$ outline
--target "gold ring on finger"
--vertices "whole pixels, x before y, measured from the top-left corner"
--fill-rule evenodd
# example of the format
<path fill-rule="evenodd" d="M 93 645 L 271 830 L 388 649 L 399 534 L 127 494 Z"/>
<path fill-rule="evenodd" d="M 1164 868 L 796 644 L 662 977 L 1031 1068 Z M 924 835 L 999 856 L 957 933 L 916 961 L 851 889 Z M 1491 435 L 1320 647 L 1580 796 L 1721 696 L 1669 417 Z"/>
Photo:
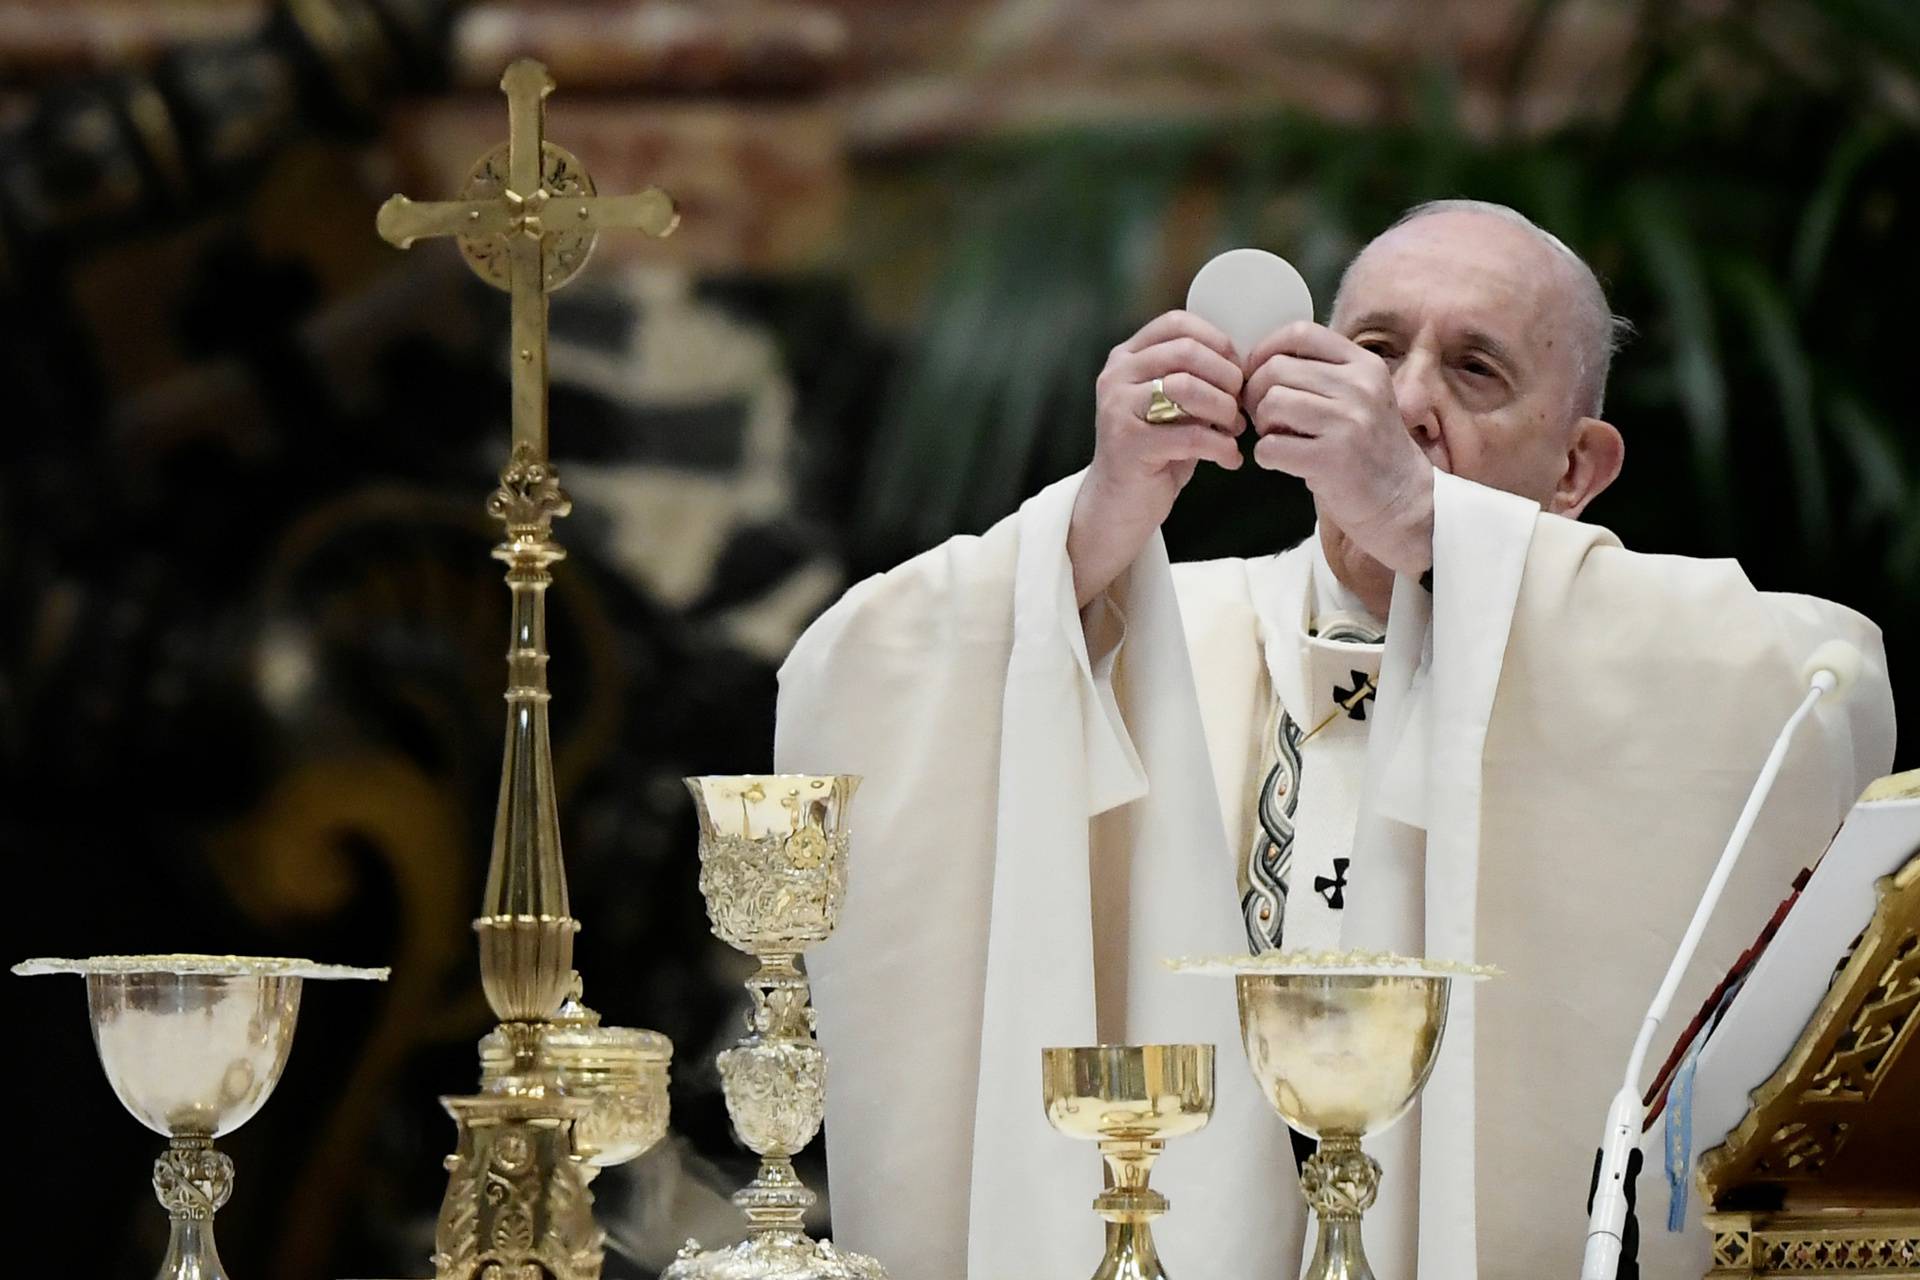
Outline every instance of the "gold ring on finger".
<path fill-rule="evenodd" d="M 1150 401 L 1145 414 L 1145 421 L 1155 425 L 1171 423 L 1188 416 L 1183 408 L 1165 393 L 1162 378 L 1157 377 L 1152 380 Z"/>

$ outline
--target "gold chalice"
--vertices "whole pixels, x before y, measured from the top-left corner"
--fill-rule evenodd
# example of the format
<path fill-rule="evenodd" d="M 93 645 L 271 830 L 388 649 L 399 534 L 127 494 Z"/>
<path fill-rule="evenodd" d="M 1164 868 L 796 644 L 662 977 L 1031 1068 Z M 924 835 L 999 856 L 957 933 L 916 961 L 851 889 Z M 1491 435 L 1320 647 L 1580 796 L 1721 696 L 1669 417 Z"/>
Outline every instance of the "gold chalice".
<path fill-rule="evenodd" d="M 1292 1128 L 1320 1142 L 1301 1170 L 1302 1192 L 1320 1222 L 1315 1249 L 1302 1280 L 1374 1280 L 1362 1246 L 1361 1217 L 1377 1196 L 1381 1166 L 1361 1150 L 1361 1140 L 1390 1126 L 1409 1110 L 1432 1071 L 1444 1031 L 1452 979 L 1490 977 L 1492 969 L 1361 952 L 1331 953 L 1266 952 L 1256 956 L 1173 963 L 1178 971 L 1234 975 L 1244 1048 L 1251 1068 L 1270 1104 Z"/>
<path fill-rule="evenodd" d="M 831 935 L 847 889 L 847 808 L 859 779 L 844 775 L 747 775 L 688 778 L 699 815 L 700 885 L 714 935 L 761 962 L 746 984 L 752 999 L 747 1036 L 717 1057 L 730 1119 L 742 1140 L 762 1158 L 757 1177 L 732 1197 L 746 1219 L 748 1238 L 729 1248 L 706 1251 L 690 1240 L 661 1277 L 668 1280 L 885 1280 L 885 1270 L 873 1259 L 811 1238 L 804 1229 L 804 1214 L 818 1199 L 793 1170 L 792 1158 L 813 1140 L 824 1119 L 826 1054 L 816 1040 L 807 978 L 796 963 L 806 947 Z"/>
<path fill-rule="evenodd" d="M 1150 1223 L 1169 1209 L 1167 1198 L 1149 1186 L 1150 1169 L 1169 1139 L 1201 1130 L 1208 1123 L 1214 1106 L 1215 1046 L 1208 1044 L 1049 1047 L 1042 1050 L 1042 1090 L 1048 1121 L 1064 1135 L 1097 1142 L 1107 1167 L 1109 1185 L 1093 1200 L 1094 1211 L 1105 1220 L 1106 1249 L 1092 1280 L 1165 1280 L 1166 1273 L 1155 1248 Z"/>
<path fill-rule="evenodd" d="M 27 960 L 12 969 L 19 976 L 72 973 L 85 977 L 95 1046 L 114 1093 L 137 1120 L 170 1140 L 169 1149 L 155 1161 L 154 1192 L 171 1217 L 171 1235 L 159 1280 L 228 1280 L 212 1235 L 212 1217 L 232 1193 L 233 1169 L 230 1159 L 211 1145 L 255 1115 L 277 1084 L 288 1057 L 304 979 L 386 979 L 388 969 L 360 969 L 270 958 L 169 955 Z"/>

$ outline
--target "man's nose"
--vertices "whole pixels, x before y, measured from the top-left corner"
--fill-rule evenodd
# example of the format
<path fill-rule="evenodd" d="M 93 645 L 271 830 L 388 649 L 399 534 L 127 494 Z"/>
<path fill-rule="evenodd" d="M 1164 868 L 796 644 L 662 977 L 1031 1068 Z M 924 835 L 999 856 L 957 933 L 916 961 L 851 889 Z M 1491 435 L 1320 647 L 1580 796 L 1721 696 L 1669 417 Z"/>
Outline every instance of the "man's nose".
<path fill-rule="evenodd" d="M 1434 381 L 1437 372 L 1432 362 L 1421 355 L 1413 354 L 1402 360 L 1394 372 L 1393 387 L 1397 405 L 1407 429 L 1422 445 L 1438 441 L 1440 430 L 1437 413 L 1437 396 Z"/>

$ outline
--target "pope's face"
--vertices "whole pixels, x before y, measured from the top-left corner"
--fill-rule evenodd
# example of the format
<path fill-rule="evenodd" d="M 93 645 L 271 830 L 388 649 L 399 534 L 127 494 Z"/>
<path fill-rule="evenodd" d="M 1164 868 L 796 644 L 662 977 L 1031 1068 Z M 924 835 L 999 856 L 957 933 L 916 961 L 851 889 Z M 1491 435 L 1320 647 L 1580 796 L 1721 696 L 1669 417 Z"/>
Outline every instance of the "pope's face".
<path fill-rule="evenodd" d="M 1532 498 L 1552 510 L 1569 464 L 1569 444 L 1579 426 L 1579 359 L 1574 340 L 1575 292 L 1569 269 L 1554 249 L 1531 231 L 1497 216 L 1469 211 L 1430 214 L 1387 232 L 1367 247 L 1349 270 L 1330 327 L 1385 360 L 1392 372 L 1396 403 L 1408 429 L 1436 467 L 1486 485 Z"/>

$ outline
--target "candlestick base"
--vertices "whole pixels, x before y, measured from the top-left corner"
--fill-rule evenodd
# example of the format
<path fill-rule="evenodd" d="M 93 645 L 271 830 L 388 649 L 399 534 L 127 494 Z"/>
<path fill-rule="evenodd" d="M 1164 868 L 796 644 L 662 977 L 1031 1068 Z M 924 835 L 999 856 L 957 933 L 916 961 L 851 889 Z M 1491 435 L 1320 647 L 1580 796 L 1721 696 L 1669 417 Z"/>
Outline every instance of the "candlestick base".
<path fill-rule="evenodd" d="M 592 1107 L 587 1101 L 554 1095 L 482 1094 L 441 1099 L 459 1129 L 456 1153 L 445 1161 L 450 1177 L 436 1228 L 434 1263 L 436 1280 L 479 1280 L 483 1277 L 542 1276 L 557 1280 L 597 1280 L 602 1269 L 604 1234 L 594 1221 L 585 1165 L 574 1153 L 573 1127 Z"/>

